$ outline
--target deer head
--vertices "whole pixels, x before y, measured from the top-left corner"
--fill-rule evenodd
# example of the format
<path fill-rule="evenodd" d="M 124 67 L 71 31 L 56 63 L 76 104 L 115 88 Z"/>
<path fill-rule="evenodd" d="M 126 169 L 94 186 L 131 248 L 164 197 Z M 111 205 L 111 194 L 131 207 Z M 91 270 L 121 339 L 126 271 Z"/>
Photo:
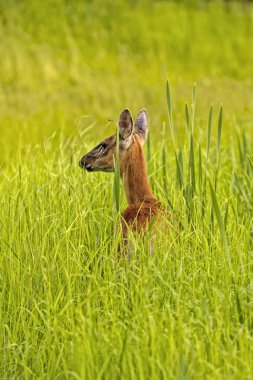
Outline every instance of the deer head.
<path fill-rule="evenodd" d="M 121 114 L 118 121 L 119 135 L 119 152 L 121 171 L 122 173 L 122 163 L 126 157 L 130 150 L 130 149 L 134 144 L 143 145 L 147 137 L 148 129 L 148 119 L 146 110 L 142 109 L 138 114 L 135 122 L 133 125 L 133 120 L 129 110 L 125 109 Z M 112 135 L 101 142 L 83 157 L 79 162 L 80 167 L 89 172 L 99 171 L 106 172 L 113 172 L 115 167 L 116 147 L 116 135 Z"/>

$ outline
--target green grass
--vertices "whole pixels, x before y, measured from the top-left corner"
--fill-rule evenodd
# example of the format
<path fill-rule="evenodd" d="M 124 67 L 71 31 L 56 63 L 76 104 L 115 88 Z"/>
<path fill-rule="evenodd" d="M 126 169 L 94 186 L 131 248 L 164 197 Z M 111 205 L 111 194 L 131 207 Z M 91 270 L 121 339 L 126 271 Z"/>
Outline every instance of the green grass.
<path fill-rule="evenodd" d="M 253 280 L 253 223 L 252 58 L 252 6 L 236 2 L 228 6 L 220 2 L 176 2 L 87 2 L 34 1 L 3 1 L 0 6 L 0 62 L 1 100 L 0 125 L 0 379 L 253 379 Z M 120 112 L 126 105 L 135 113 L 146 106 L 151 120 L 149 138 L 146 147 L 150 182 L 154 193 L 174 214 L 179 229 L 165 234 L 162 229 L 157 237 L 153 256 L 149 251 L 149 235 L 145 241 L 132 240 L 132 258 L 118 260 L 116 253 L 119 239 L 114 230 L 118 219 L 117 210 L 125 209 L 126 201 L 119 189 L 119 174 L 85 173 L 78 166 L 78 160 L 103 137 L 115 132 L 116 121 Z"/>

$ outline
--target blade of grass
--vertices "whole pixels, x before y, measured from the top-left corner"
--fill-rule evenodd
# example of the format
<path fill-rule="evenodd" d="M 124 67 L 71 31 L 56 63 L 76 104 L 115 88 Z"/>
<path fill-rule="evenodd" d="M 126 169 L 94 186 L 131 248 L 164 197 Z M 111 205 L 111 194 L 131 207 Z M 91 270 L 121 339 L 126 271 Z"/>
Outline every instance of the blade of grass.
<path fill-rule="evenodd" d="M 193 135 L 191 135 L 190 142 L 189 162 L 188 167 L 189 167 L 188 182 L 191 184 L 192 188 L 192 194 L 196 191 L 196 187 L 195 170 L 195 163 L 194 152 L 194 148 Z"/>
<path fill-rule="evenodd" d="M 201 147 L 199 143 L 199 190 L 203 189 L 202 188 L 202 169 L 203 171 L 202 166 L 202 158 Z"/>
<path fill-rule="evenodd" d="M 177 183 L 182 190 L 184 186 L 183 171 L 183 159 L 181 147 L 180 145 L 180 150 L 178 155 L 175 151 L 176 167 L 176 173 Z"/>
<path fill-rule="evenodd" d="M 223 110 L 221 105 L 218 121 L 218 125 L 217 138 L 216 157 L 216 167 L 215 178 L 214 187 L 215 193 L 217 190 L 218 177 L 220 165 L 220 156 L 221 138 L 222 126 L 223 114 Z"/>
<path fill-rule="evenodd" d="M 163 181 L 164 191 L 166 195 L 166 198 L 168 198 L 168 191 L 167 178 L 166 161 L 166 152 L 164 144 L 163 143 L 162 152 L 162 165 L 163 177 Z"/>
<path fill-rule="evenodd" d="M 221 105 L 219 116 L 218 123 L 218 127 L 217 144 L 217 166 L 219 165 L 220 155 L 221 138 L 222 127 L 223 117 L 223 108 Z"/>
<path fill-rule="evenodd" d="M 190 128 L 190 120 L 189 111 L 187 103 L 185 105 L 185 111 L 186 125 L 187 133 L 190 139 L 191 126 Z"/>
<path fill-rule="evenodd" d="M 226 232 L 224 224 L 222 218 L 220 210 L 215 193 L 210 181 L 209 182 L 210 190 L 211 194 L 212 206 L 216 217 L 220 232 L 224 248 L 226 253 L 228 265 L 231 266 L 231 261 L 230 252 L 228 244 Z"/>
<path fill-rule="evenodd" d="M 147 140 L 147 161 L 148 168 L 149 170 L 149 166 L 151 157 L 151 153 L 150 138 L 150 131 L 148 131 Z"/>
<path fill-rule="evenodd" d="M 114 178 L 113 187 L 113 202 L 117 213 L 119 213 L 120 207 L 120 171 L 119 152 L 119 128 L 116 128 L 116 157 L 114 158 L 115 162 L 114 164 L 115 168 Z"/>
<path fill-rule="evenodd" d="M 208 162 L 210 147 L 211 134 L 212 124 L 212 117 L 213 111 L 213 107 L 212 104 L 209 112 L 208 124 L 207 135 L 207 141 L 206 158 L 206 163 Z"/>
<path fill-rule="evenodd" d="M 228 200 L 225 207 L 224 218 L 224 227 L 226 231 L 226 229 L 228 217 L 229 204 L 229 200 Z"/>
<path fill-rule="evenodd" d="M 174 149 L 175 149 L 174 129 L 173 126 L 172 111 L 171 100 L 170 89 L 169 82 L 167 79 L 166 88 L 166 95 L 167 103 L 168 113 L 169 125 L 171 133 L 172 140 Z"/>
<path fill-rule="evenodd" d="M 196 83 L 194 83 L 192 94 L 192 116 L 191 129 L 191 133 L 195 132 L 194 131 L 195 117 L 196 101 Z"/>

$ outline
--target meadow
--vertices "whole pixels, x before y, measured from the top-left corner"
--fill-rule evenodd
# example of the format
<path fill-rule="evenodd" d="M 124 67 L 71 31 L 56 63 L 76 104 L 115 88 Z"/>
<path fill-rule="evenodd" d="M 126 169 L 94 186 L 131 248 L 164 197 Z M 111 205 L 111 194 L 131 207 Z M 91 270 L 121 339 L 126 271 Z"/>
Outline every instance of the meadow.
<path fill-rule="evenodd" d="M 253 379 L 253 105 L 253 5 L 246 2 L 198 1 L 118 1 L 2 0 L 0 6 L 0 340 L 0 379 Z M 153 255 L 149 249 L 149 235 L 143 242 L 132 237 L 132 259 L 118 258 L 117 249 L 120 238 L 115 233 L 120 211 L 126 207 L 126 201 L 115 174 L 85 173 L 78 166 L 79 159 L 102 139 L 115 132 L 119 114 L 127 106 L 134 115 L 145 106 L 150 118 L 150 133 L 145 149 L 149 177 L 153 193 L 174 215 L 178 228 L 157 235 Z"/>

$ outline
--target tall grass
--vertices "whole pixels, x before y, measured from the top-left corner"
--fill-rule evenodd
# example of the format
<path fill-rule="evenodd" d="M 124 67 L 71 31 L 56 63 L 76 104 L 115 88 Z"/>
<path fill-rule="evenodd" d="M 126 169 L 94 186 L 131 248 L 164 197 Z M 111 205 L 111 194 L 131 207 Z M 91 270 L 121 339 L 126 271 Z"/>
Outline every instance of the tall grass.
<path fill-rule="evenodd" d="M 252 6 L 233 2 L 229 5 L 222 2 L 187 2 L 119 1 L 74 2 L 26 0 L 22 2 L 2 1 L 0 5 L 0 83 L 0 335 L 0 379 L 251 379 L 253 371 L 252 304 L 253 199 L 252 82 Z M 153 254 L 150 254 L 150 235 L 143 242 L 133 238 L 131 260 L 118 260 L 117 250 L 120 239 L 117 228 L 119 213 L 126 205 L 116 159 L 116 174 L 86 173 L 78 167 L 78 160 L 103 138 L 115 132 L 115 119 L 126 106 L 134 113 L 146 106 L 150 117 L 150 127 L 146 149 L 149 178 L 154 194 L 173 213 L 177 228 L 158 231 Z M 164 96 L 164 83 L 168 75 L 170 79 Z M 192 82 L 198 82 L 191 92 Z"/>
<path fill-rule="evenodd" d="M 153 188 L 158 198 L 166 204 L 169 198 L 175 217 L 181 224 L 179 232 L 160 233 L 156 239 L 154 255 L 150 255 L 145 243 L 134 241 L 135 253 L 131 260 L 119 261 L 115 253 L 117 241 L 112 234 L 111 221 L 113 198 L 115 210 L 124 208 L 124 201 L 117 197 L 118 177 L 111 175 L 83 173 L 77 166 L 78 159 L 88 147 L 81 148 L 82 135 L 67 140 L 61 137 L 56 152 L 49 139 L 43 146 L 32 146 L 20 151 L 18 166 L 4 170 L 1 185 L 1 237 L 0 241 L 1 259 L 1 378 L 8 378 L 160 378 L 250 378 L 252 373 L 252 309 L 251 305 L 252 285 L 251 275 L 252 227 L 252 158 L 242 133 L 233 138 L 233 167 L 229 163 L 229 152 L 223 148 L 222 140 L 210 141 L 212 108 L 207 119 L 207 142 L 198 136 L 196 123 L 191 128 L 187 145 L 178 148 L 178 141 L 174 141 L 174 157 L 171 153 L 171 144 L 164 145 L 160 155 L 153 154 L 160 149 L 150 141 L 152 164 L 149 175 L 154 177 Z M 217 133 L 221 138 L 221 117 L 218 117 Z M 219 169 L 222 175 L 217 176 L 217 157 L 219 157 Z M 173 171 L 180 182 L 173 181 Z M 205 180 L 199 180 L 200 173 Z"/>

